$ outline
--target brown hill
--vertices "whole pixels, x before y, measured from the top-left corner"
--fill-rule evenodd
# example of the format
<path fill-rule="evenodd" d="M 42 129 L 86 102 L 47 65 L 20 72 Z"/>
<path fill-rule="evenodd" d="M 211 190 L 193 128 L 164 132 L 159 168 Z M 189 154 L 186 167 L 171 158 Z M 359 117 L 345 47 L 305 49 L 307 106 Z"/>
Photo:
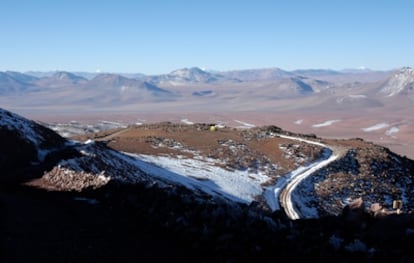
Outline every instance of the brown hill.
<path fill-rule="evenodd" d="M 29 174 L 42 168 L 45 172 L 35 184 L 20 184 L 22 178 L 13 182 L 0 184 L 0 262 L 43 261 L 47 262 L 94 261 L 105 262 L 124 261 L 217 262 L 272 261 L 276 258 L 288 258 L 293 261 L 307 261 L 311 258 L 318 261 L 345 262 L 411 261 L 414 257 L 412 249 L 414 219 L 411 214 L 393 215 L 384 218 L 365 212 L 363 198 L 349 203 L 339 215 L 307 220 L 288 221 L 280 212 L 271 213 L 253 202 L 248 205 L 223 199 L 156 178 L 142 171 L 133 159 L 109 148 L 102 142 L 69 142 L 44 127 L 5 110 L 0 110 L 1 147 L 0 151 L 1 171 L 9 170 L 9 176 L 15 176 L 12 169 Z M 317 158 L 321 152 L 321 147 L 277 136 L 275 134 L 289 135 L 319 141 L 317 137 L 288 133 L 274 126 L 248 129 L 236 129 L 219 126 L 213 129 L 207 124 L 185 125 L 163 123 L 129 128 L 86 136 L 105 142 L 114 148 L 141 153 L 181 158 L 194 155 L 222 160 L 227 170 L 260 169 L 274 162 L 285 169 L 293 169 Z M 344 187 L 365 198 L 373 196 L 372 192 L 386 196 L 383 192 L 404 189 L 403 197 L 411 195 L 412 161 L 400 157 L 379 146 L 358 140 L 325 140 L 336 153 L 342 153 L 342 157 L 316 174 L 315 179 L 322 179 L 312 201 L 319 200 L 323 206 L 332 200 L 323 194 L 341 193 Z M 22 158 L 22 153 L 13 153 L 12 145 L 22 145 L 28 154 L 28 158 Z M 370 194 L 361 191 L 360 185 L 371 180 Z M 384 179 L 378 192 L 373 177 Z M 314 195 L 309 191 L 302 196 Z M 343 182 L 333 183 L 335 179 Z"/>
<path fill-rule="evenodd" d="M 81 140 L 91 139 L 107 141 L 107 145 L 119 151 L 128 152 L 139 154 L 168 156 L 172 158 L 194 158 L 194 152 L 202 156 L 216 160 L 218 166 L 228 169 L 249 169 L 253 171 L 264 170 L 276 180 L 288 172 L 321 156 L 322 149 L 305 143 L 297 143 L 283 138 L 268 136 L 270 132 L 286 133 L 279 128 L 272 126 L 247 129 L 238 129 L 226 127 L 219 128 L 213 133 L 209 129 L 212 125 L 204 124 L 191 125 L 168 123 L 134 126 L 123 129 L 76 137 Z M 331 140 L 324 141 L 341 152 L 342 157 L 337 161 L 314 174 L 297 189 L 297 194 L 305 193 L 310 198 L 305 202 L 310 207 L 316 207 L 321 215 L 339 214 L 349 201 L 360 197 L 367 201 L 366 205 L 368 209 L 372 203 L 380 203 L 388 209 L 392 209 L 392 201 L 398 199 L 404 199 L 404 206 L 406 211 L 414 211 L 413 200 L 414 196 L 411 191 L 414 180 L 414 161 L 395 154 L 385 148 L 360 139 L 342 140 Z M 279 167 L 268 170 L 263 167 Z"/>

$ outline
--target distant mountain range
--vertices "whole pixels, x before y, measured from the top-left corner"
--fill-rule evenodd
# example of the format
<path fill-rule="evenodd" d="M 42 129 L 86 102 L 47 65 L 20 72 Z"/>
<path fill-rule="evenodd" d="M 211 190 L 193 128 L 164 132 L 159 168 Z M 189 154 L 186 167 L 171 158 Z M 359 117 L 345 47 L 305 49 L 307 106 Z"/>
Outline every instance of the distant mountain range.
<path fill-rule="evenodd" d="M 316 69 L 287 71 L 277 68 L 243 70 L 220 72 L 206 71 L 196 67 L 175 70 L 167 74 L 148 76 L 141 74 L 111 74 L 107 73 L 99 74 L 58 71 L 54 72 L 30 72 L 24 73 L 8 71 L 0 73 L 0 101 L 6 105 L 23 106 L 56 105 L 57 101 L 59 106 L 70 105 L 79 105 L 87 107 L 126 107 L 144 103 L 179 101 L 183 105 L 202 99 L 202 103 L 206 103 L 205 97 L 210 98 L 210 102 L 231 103 L 236 101 L 240 102 L 269 101 L 284 99 L 301 99 L 311 96 L 317 96 L 320 106 L 331 108 L 341 108 L 347 100 L 354 102 L 358 99 L 358 107 L 367 107 L 382 105 L 385 98 L 389 104 L 389 97 L 402 97 L 410 103 L 414 100 L 414 70 L 406 67 L 393 71 L 351 70 L 336 71 L 332 70 Z M 299 103 L 305 108 L 306 103 Z M 30 99 L 25 95 L 30 95 Z"/>

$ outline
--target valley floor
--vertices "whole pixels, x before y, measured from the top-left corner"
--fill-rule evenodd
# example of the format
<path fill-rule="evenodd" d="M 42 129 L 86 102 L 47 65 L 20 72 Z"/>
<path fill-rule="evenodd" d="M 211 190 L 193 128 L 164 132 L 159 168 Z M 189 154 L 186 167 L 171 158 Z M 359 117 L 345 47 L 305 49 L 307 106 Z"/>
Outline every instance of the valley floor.
<path fill-rule="evenodd" d="M 116 122 L 112 127 L 136 124 L 145 124 L 169 121 L 175 123 L 187 124 L 194 123 L 216 123 L 239 128 L 248 128 L 266 125 L 274 125 L 293 132 L 307 134 L 315 134 L 320 137 L 338 139 L 361 138 L 389 148 L 393 151 L 414 160 L 414 116 L 405 111 L 387 111 L 383 110 L 367 111 L 354 111 L 350 109 L 343 111 L 303 111 L 299 110 L 287 111 L 277 111 L 267 110 L 232 112 L 218 112 L 219 107 L 203 112 L 181 110 L 168 112 L 134 110 L 136 111 L 87 111 L 81 114 L 64 112 L 33 111 L 19 110 L 24 116 L 47 123 L 68 123 L 73 120 L 86 124 L 92 124 L 104 121 Z"/>

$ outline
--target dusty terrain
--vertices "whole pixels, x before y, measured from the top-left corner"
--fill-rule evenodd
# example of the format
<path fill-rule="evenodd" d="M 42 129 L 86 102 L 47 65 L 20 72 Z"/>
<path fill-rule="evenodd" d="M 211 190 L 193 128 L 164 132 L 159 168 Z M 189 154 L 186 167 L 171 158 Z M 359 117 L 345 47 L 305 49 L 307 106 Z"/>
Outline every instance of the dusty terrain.
<path fill-rule="evenodd" d="M 310 111 L 302 110 L 281 112 L 273 111 L 218 112 L 213 108 L 211 113 L 194 111 L 171 113 L 161 112 L 149 112 L 145 113 L 138 110 L 134 112 L 85 112 L 84 114 L 64 113 L 24 112 L 29 117 L 40 121 L 52 123 L 67 123 L 74 120 L 84 123 L 96 123 L 100 121 L 113 121 L 125 125 L 158 123 L 167 121 L 179 124 L 192 123 L 217 123 L 232 127 L 246 128 L 255 126 L 274 125 L 293 132 L 307 134 L 315 134 L 320 137 L 341 139 L 360 138 L 382 145 L 403 156 L 414 159 L 414 118 L 410 112 L 394 112 L 386 110 L 344 112 L 338 111 L 330 112 Z M 386 124 L 381 128 L 363 131 L 378 124 Z M 328 121 L 335 121 L 328 125 L 316 127 Z M 398 127 L 398 131 L 393 131 L 393 127 Z"/>
<path fill-rule="evenodd" d="M 160 156 L 181 158 L 185 156 L 197 158 L 206 156 L 223 166 L 222 171 L 251 169 L 253 177 L 261 166 L 272 170 L 273 166 L 264 164 L 276 162 L 278 166 L 275 175 L 315 159 L 320 155 L 321 148 L 297 141 L 280 138 L 277 133 L 292 134 L 275 126 L 255 127 L 240 121 L 235 121 L 245 128 L 236 129 L 219 125 L 215 131 L 210 130 L 211 124 L 175 124 L 171 123 L 145 124 L 91 134 L 76 138 L 80 140 L 92 138 L 103 142 L 88 141 L 84 143 L 65 140 L 52 131 L 9 112 L 0 110 L 0 131 L 5 139 L 0 141 L 0 165 L 2 169 L 0 191 L 0 262 L 50 261 L 57 262 L 80 262 L 87 261 L 112 262 L 160 261 L 183 262 L 225 262 L 278 261 L 282 258 L 303 262 L 311 258 L 318 261 L 345 262 L 411 261 L 414 257 L 411 246 L 414 235 L 414 221 L 411 213 L 385 213 L 380 204 L 372 203 L 382 199 L 387 203 L 395 196 L 404 198 L 403 211 L 412 211 L 414 162 L 396 155 L 382 147 L 359 139 L 347 140 L 321 139 L 311 135 L 293 135 L 322 142 L 342 153 L 341 158 L 318 171 L 297 189 L 313 207 L 327 211 L 326 216 L 309 220 L 302 219 L 289 221 L 281 211 L 272 212 L 259 206 L 257 201 L 241 203 L 193 189 L 147 173 L 145 162 L 139 162 L 107 147 Z M 354 195 L 362 196 L 346 205 L 336 206 L 339 200 L 345 200 Z M 367 210 L 363 198 L 370 205 L 371 209 Z M 198 166 L 199 172 L 206 167 Z"/>
<path fill-rule="evenodd" d="M 281 129 L 274 126 L 250 129 L 239 129 L 228 127 L 220 127 L 211 132 L 210 127 L 215 124 L 196 124 L 192 125 L 184 124 L 161 123 L 145 125 L 132 126 L 128 128 L 74 137 L 74 139 L 83 141 L 90 139 L 108 141 L 108 146 L 120 151 L 132 153 L 152 155 L 184 156 L 190 158 L 194 157 L 194 152 L 210 158 L 225 161 L 225 168 L 232 169 L 246 169 L 254 166 L 255 161 L 262 164 L 273 163 L 278 165 L 277 175 L 281 175 L 305 163 L 319 158 L 321 154 L 321 148 L 302 143 L 294 143 L 290 140 L 282 138 L 269 138 L 264 136 L 271 131 L 277 132 Z M 281 147 L 291 148 L 290 155 Z"/>
<path fill-rule="evenodd" d="M 248 170 L 253 173 L 262 171 L 273 179 L 263 184 L 270 185 L 289 172 L 299 167 L 320 158 L 323 148 L 301 142 L 301 143 L 271 135 L 286 132 L 275 126 L 241 128 L 221 127 L 211 132 L 209 128 L 214 124 L 177 124 L 164 122 L 164 123 L 137 125 L 122 129 L 108 130 L 104 132 L 73 137 L 82 141 L 89 139 L 106 141 L 108 146 L 119 151 L 139 154 L 168 156 L 172 158 L 198 158 L 202 156 L 215 160 L 217 166 L 230 170 Z M 406 158 L 399 157 L 385 148 L 359 138 L 345 139 L 314 138 L 310 135 L 311 140 L 320 141 L 334 148 L 336 153 L 340 155 L 339 159 L 332 164 L 309 177 L 302 186 L 298 187 L 299 196 L 306 196 L 307 206 L 316 208 L 323 215 L 339 214 L 345 205 L 346 200 L 351 200 L 361 197 L 366 201 L 368 207 L 375 203 L 379 203 L 388 209 L 392 209 L 392 200 L 403 198 L 407 212 L 412 210 L 410 185 L 414 170 L 413 162 Z M 305 137 L 309 135 L 295 135 Z"/>

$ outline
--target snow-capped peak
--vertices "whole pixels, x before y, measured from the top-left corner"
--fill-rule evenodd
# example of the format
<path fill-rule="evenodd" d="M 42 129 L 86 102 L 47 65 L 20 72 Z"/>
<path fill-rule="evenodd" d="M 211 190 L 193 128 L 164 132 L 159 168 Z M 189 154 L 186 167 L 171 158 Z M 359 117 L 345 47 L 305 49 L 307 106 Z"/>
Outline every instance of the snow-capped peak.
<path fill-rule="evenodd" d="M 179 82 L 207 83 L 218 79 L 216 75 L 203 70 L 197 67 L 194 67 L 190 68 L 186 68 L 175 70 L 163 77 L 169 81 L 181 83 Z"/>
<path fill-rule="evenodd" d="M 406 92 L 413 89 L 414 83 L 414 69 L 409 67 L 404 67 L 394 73 L 388 80 L 385 84 L 380 91 L 380 93 L 385 94 L 389 97 Z"/>
<path fill-rule="evenodd" d="M 414 71 L 414 69 L 410 67 L 404 67 L 400 69 L 400 72 L 404 72 L 412 74 Z"/>
<path fill-rule="evenodd" d="M 197 67 L 193 67 L 189 68 L 185 68 L 172 71 L 169 75 L 173 75 L 183 77 L 188 77 L 193 76 L 199 74 L 208 74 L 208 73 Z"/>

